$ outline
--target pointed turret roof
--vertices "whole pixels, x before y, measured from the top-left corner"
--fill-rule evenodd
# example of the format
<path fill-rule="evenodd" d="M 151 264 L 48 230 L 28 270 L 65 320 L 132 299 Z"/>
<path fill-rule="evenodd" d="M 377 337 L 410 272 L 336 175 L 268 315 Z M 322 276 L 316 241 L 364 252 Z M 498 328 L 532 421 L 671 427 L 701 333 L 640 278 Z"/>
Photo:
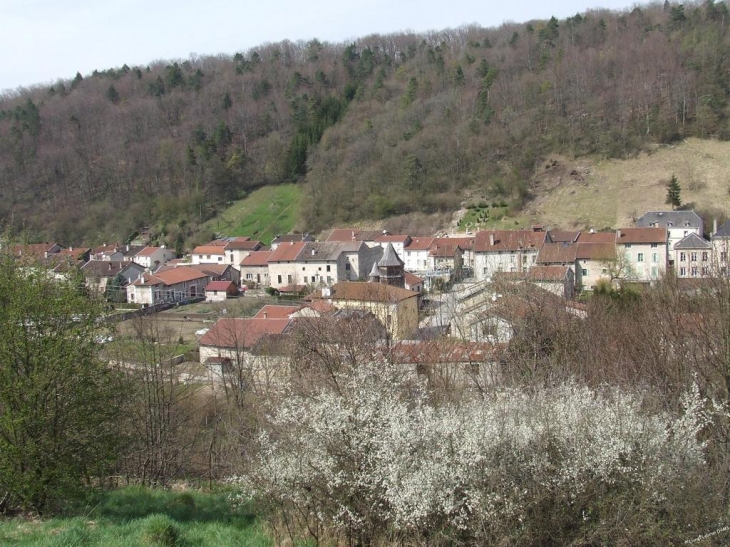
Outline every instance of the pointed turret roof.
<path fill-rule="evenodd" d="M 373 263 L 373 266 L 369 275 L 370 278 L 374 280 L 380 278 L 380 271 L 377 263 Z"/>
<path fill-rule="evenodd" d="M 383 255 L 381 259 L 378 263 L 378 267 L 394 267 L 403 266 L 404 263 L 397 254 L 393 247 L 390 241 L 385 248 Z"/>

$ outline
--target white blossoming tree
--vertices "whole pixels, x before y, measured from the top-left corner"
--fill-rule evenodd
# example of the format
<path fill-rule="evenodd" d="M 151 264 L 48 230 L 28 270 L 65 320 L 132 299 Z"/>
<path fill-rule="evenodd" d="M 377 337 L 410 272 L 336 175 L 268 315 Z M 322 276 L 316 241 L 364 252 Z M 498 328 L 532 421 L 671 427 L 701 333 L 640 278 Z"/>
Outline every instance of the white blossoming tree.
<path fill-rule="evenodd" d="M 447 543 L 492 544 L 506 539 L 515 544 L 562 544 L 580 540 L 617 542 L 625 532 L 613 520 L 615 510 L 626 511 L 624 518 L 655 522 L 691 474 L 703 470 L 705 445 L 698 435 L 709 419 L 698 390 L 691 391 L 683 400 L 683 412 L 677 415 L 650 413 L 642 409 L 642 395 L 613 388 L 591 389 L 573 382 L 538 390 L 505 389 L 483 399 L 436 407 L 429 403 L 428 395 L 388 364 L 370 362 L 338 380 L 339 389 L 294 396 L 282 402 L 271 418 L 271 427 L 261 435 L 259 460 L 240 481 L 242 497 L 255 495 L 281 509 L 289 530 L 306 530 L 318 542 L 323 530 L 333 530 L 359 545 L 387 541 L 433 544 Z M 645 529 L 637 526 L 652 542 L 672 537 L 672 526 Z"/>

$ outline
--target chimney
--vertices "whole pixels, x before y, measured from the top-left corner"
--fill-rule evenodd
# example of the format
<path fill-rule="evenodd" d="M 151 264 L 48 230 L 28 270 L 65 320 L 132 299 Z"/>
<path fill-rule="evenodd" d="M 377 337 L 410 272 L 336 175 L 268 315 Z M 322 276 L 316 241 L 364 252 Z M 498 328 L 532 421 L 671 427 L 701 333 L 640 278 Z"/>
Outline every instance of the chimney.
<path fill-rule="evenodd" d="M 495 240 L 493 232 L 492 234 L 491 232 L 489 236 L 490 246 L 494 246 L 495 244 Z"/>
<path fill-rule="evenodd" d="M 263 314 L 263 318 L 266 319 L 268 318 L 268 312 L 264 311 Z"/>
<path fill-rule="evenodd" d="M 620 229 L 616 231 L 616 235 L 617 239 L 620 239 L 622 236 L 621 230 Z"/>
<path fill-rule="evenodd" d="M 316 251 L 315 249 L 311 249 L 311 255 L 314 256 L 316 255 Z"/>
<path fill-rule="evenodd" d="M 713 235 L 717 232 L 718 228 L 717 223 L 717 218 L 714 218 L 713 221 L 713 230 L 712 235 Z"/>
<path fill-rule="evenodd" d="M 108 266 L 110 267 L 108 268 L 110 272 L 112 269 L 112 263 L 110 262 Z"/>
<path fill-rule="evenodd" d="M 355 233 L 354 229 L 351 233 L 351 237 L 354 241 L 355 239 Z"/>

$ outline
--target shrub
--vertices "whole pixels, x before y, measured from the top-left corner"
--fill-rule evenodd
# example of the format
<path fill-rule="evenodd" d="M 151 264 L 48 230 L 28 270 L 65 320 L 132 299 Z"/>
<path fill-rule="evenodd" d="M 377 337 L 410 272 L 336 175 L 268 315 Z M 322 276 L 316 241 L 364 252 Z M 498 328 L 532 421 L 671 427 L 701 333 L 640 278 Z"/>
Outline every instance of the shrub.
<path fill-rule="evenodd" d="M 180 539 L 180 535 L 177 525 L 171 518 L 166 515 L 153 515 L 144 520 L 143 531 L 142 535 L 145 544 L 153 546 L 170 547 L 175 547 Z"/>
<path fill-rule="evenodd" d="M 344 388 L 338 393 L 323 392 L 314 397 L 295 397 L 283 402 L 273 417 L 274 436 L 265 432 L 260 438 L 260 461 L 241 482 L 247 495 L 253 493 L 303 517 L 354 535 L 357 542 L 397 534 L 404 542 L 428 535 L 445 543 L 496 544 L 508 537 L 512 544 L 570 544 L 591 536 L 590 544 L 663 542 L 681 532 L 671 529 L 687 510 L 684 486 L 703 473 L 705 443 L 697 438 L 708 420 L 697 388 L 683 399 L 683 412 L 673 416 L 645 411 L 643 393 L 614 388 L 594 389 L 572 383 L 534 390 L 504 389 L 482 400 L 455 405 L 431 406 L 423 392 L 399 386 L 399 373 L 383 363 L 359 368 L 339 384 Z M 615 529 L 611 516 L 622 507 L 631 507 L 631 519 Z M 669 524 L 659 532 L 651 527 L 660 520 Z"/>

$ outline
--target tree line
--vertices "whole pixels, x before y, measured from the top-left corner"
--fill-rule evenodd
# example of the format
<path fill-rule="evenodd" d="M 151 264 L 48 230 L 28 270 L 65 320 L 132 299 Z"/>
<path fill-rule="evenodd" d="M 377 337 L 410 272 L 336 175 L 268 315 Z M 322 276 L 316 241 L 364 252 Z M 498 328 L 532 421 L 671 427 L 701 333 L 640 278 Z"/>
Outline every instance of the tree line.
<path fill-rule="evenodd" d="M 710 0 L 700 4 L 654 4 L 623 12 L 591 11 L 566 18 L 482 28 L 474 25 L 423 34 L 372 35 L 349 43 L 279 42 L 229 56 L 205 57 L 104 70 L 6 94 L 0 101 L 0 217 L 20 219 L 39 239 L 58 239 L 74 243 L 121 239 L 143 226 L 151 226 L 160 239 L 181 248 L 196 234 L 197 227 L 220 207 L 262 185 L 299 181 L 308 188 L 300 228 L 314 231 L 338 223 L 387 217 L 413 211 L 453 210 L 465 189 L 474 189 L 518 207 L 530 197 L 530 181 L 541 158 L 550 153 L 623 157 L 637 153 L 648 143 L 669 143 L 688 136 L 729 138 L 727 6 Z"/>

